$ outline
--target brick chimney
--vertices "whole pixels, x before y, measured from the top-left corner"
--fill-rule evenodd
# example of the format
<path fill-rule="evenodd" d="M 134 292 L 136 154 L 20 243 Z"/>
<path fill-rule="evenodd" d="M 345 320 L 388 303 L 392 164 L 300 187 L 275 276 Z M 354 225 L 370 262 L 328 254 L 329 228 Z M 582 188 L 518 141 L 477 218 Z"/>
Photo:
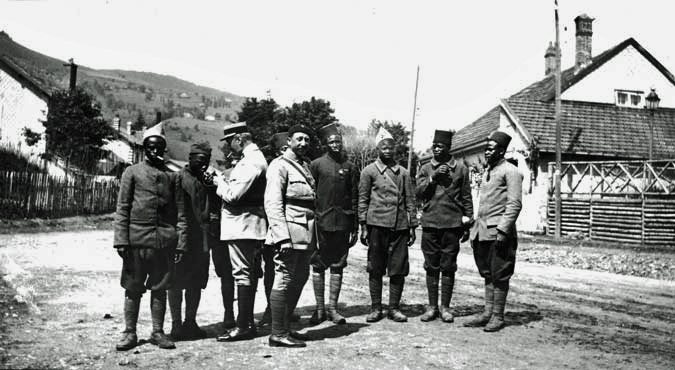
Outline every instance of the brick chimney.
<path fill-rule="evenodd" d="M 162 120 L 162 113 L 159 111 L 156 112 L 155 124 L 157 124 L 161 122 Z"/>
<path fill-rule="evenodd" d="M 575 70 L 578 70 L 582 68 L 590 62 L 592 58 L 592 22 L 595 20 L 586 14 L 583 14 L 578 16 L 574 19 L 576 27 L 576 42 L 575 65 Z"/>
<path fill-rule="evenodd" d="M 549 76 L 547 75 L 554 73 L 556 68 L 556 49 L 552 42 L 549 42 L 549 45 L 545 53 L 545 76 Z"/>
<path fill-rule="evenodd" d="M 129 120 L 126 124 L 126 131 L 127 135 L 131 136 L 132 134 L 132 122 L 130 121 Z"/>

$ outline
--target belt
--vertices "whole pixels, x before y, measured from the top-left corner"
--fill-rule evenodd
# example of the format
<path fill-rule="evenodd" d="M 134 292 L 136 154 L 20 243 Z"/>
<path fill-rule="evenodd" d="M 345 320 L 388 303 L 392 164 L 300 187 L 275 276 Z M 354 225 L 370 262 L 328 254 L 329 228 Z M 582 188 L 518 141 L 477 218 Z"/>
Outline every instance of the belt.
<path fill-rule="evenodd" d="M 288 205 L 292 205 L 310 209 L 314 211 L 315 205 L 314 200 L 293 199 L 288 198 L 287 200 L 286 198 L 286 204 Z"/>

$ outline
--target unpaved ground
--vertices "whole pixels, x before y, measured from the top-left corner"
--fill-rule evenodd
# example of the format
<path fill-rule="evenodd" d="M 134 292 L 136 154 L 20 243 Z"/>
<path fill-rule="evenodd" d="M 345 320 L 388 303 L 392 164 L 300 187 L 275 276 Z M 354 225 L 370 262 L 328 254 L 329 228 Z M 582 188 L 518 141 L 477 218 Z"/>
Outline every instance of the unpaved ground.
<path fill-rule="evenodd" d="M 399 324 L 386 320 L 373 324 L 364 323 L 369 303 L 365 262 L 365 247 L 357 246 L 352 249 L 341 299 L 349 324 L 337 327 L 326 323 L 316 327 L 306 327 L 313 302 L 311 284 L 307 285 L 300 304 L 303 317 L 300 327 L 313 338 L 306 349 L 292 350 L 271 348 L 266 345 L 266 331 L 253 341 L 234 343 L 218 343 L 212 338 L 188 342 L 179 342 L 176 350 L 166 351 L 145 343 L 134 352 L 116 353 L 113 348 L 123 327 L 121 315 L 123 292 L 118 283 L 120 260 L 111 248 L 112 234 L 111 230 L 0 235 L 0 258 L 13 285 L 33 295 L 36 307 L 16 303 L 12 295 L 0 294 L 0 368 L 176 368 L 180 369 L 207 368 L 391 368 L 395 369 L 474 368 L 615 368 L 668 369 L 675 368 L 675 308 L 675 282 L 529 263 L 518 260 L 506 316 L 509 326 L 499 333 L 487 334 L 478 329 L 465 328 L 460 325 L 481 309 L 482 283 L 477 275 L 467 245 L 461 254 L 453 304 L 458 317 L 455 324 L 423 323 L 418 320 L 426 296 L 421 254 L 418 245 L 411 248 L 411 272 L 404 291 L 404 309 L 411 317 L 408 323 Z M 220 331 L 217 324 L 223 317 L 217 278 L 212 274 L 198 319 L 213 338 Z M 148 297 L 143 300 L 139 331 L 141 338 L 150 335 Z M 260 292 L 256 312 L 262 312 L 264 297 Z"/>

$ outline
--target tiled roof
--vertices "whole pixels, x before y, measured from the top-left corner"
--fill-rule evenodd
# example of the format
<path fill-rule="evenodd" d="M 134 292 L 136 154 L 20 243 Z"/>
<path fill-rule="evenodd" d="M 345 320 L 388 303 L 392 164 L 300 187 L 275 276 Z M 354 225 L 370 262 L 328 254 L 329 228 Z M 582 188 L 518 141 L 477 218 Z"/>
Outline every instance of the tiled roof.
<path fill-rule="evenodd" d="M 562 147 L 563 153 L 587 154 L 614 157 L 624 157 L 645 158 L 648 152 L 650 114 L 644 109 L 618 107 L 612 104 L 570 101 L 562 101 Z M 536 138 L 538 149 L 543 152 L 555 152 L 554 98 L 555 94 L 554 75 L 552 74 L 526 87 L 504 101 L 518 120 L 532 136 Z M 632 46 L 656 67 L 675 86 L 675 77 L 634 39 L 630 38 L 612 48 L 594 57 L 589 64 L 578 70 L 573 67 L 561 72 L 561 91 L 564 91 L 594 71 L 629 46 Z M 497 106 L 469 125 L 459 130 L 453 139 L 453 151 L 460 151 L 484 141 L 489 132 L 499 127 L 499 111 L 501 107 Z M 654 117 L 654 157 L 673 157 L 675 150 L 675 109 L 659 108 Z"/>
<path fill-rule="evenodd" d="M 649 112 L 644 109 L 618 107 L 612 104 L 569 101 L 562 101 L 562 132 L 561 143 L 563 153 L 583 154 L 614 157 L 627 157 L 642 158 L 647 157 L 650 132 L 649 128 L 651 117 Z M 517 116 L 519 121 L 535 139 L 540 152 L 555 152 L 555 138 L 554 103 L 512 98 L 505 102 Z M 675 108 L 661 108 L 654 114 L 654 157 L 672 157 L 675 152 Z"/>
<path fill-rule="evenodd" d="M 492 131 L 499 127 L 500 107 L 496 106 L 490 110 L 471 124 L 459 130 L 453 135 L 452 144 L 452 151 L 462 150 L 481 141 L 484 141 Z"/>
<path fill-rule="evenodd" d="M 46 100 L 50 98 L 51 85 L 48 81 L 44 81 L 41 77 L 31 74 L 11 58 L 5 55 L 0 55 L 0 68 L 35 94 Z"/>

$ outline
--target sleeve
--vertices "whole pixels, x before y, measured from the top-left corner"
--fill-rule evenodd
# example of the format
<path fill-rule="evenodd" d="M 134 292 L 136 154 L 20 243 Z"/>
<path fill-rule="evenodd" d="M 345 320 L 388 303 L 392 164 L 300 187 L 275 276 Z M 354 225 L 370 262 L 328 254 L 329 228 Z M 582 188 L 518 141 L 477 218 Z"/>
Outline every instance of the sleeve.
<path fill-rule="evenodd" d="M 434 191 L 436 185 L 431 182 L 429 166 L 423 165 L 420 169 L 417 175 L 416 184 L 416 194 L 418 198 L 424 201 L 430 200 L 433 195 Z"/>
<path fill-rule="evenodd" d="M 176 231 L 178 238 L 178 240 L 176 249 L 183 252 L 187 251 L 187 223 L 185 207 L 192 206 L 185 203 L 185 193 L 182 187 L 182 176 L 176 175 L 174 178 L 174 194 L 177 212 L 176 227 Z"/>
<path fill-rule="evenodd" d="M 116 211 L 114 221 L 114 238 L 113 247 L 122 247 L 130 245 L 129 232 L 130 213 L 132 205 L 135 185 L 133 173 L 133 169 L 130 167 L 123 172 L 120 182 Z"/>
<path fill-rule="evenodd" d="M 222 179 L 218 182 L 217 193 L 223 200 L 226 204 L 236 205 L 239 200 L 246 194 L 258 176 L 262 175 L 262 171 L 261 171 L 250 163 L 240 162 L 231 173 L 229 179 L 227 180 Z"/>
<path fill-rule="evenodd" d="M 508 235 L 514 231 L 516 221 L 522 207 L 522 177 L 516 168 L 509 168 L 504 174 L 507 190 L 507 198 L 504 212 L 497 227 L 498 230 Z"/>
<path fill-rule="evenodd" d="M 409 217 L 409 226 L 412 228 L 416 228 L 418 225 L 417 213 L 416 204 L 416 200 L 412 178 L 408 172 L 405 172 L 405 181 L 404 185 L 406 189 L 406 206 Z"/>
<path fill-rule="evenodd" d="M 359 184 L 360 176 L 359 171 L 356 165 L 351 165 L 351 194 L 352 210 L 354 213 L 353 218 L 354 216 L 354 229 L 358 230 L 359 219 L 358 215 L 359 203 Z"/>
<path fill-rule="evenodd" d="M 464 209 L 464 215 L 470 218 L 474 218 L 473 204 L 471 184 L 468 168 L 463 167 L 463 179 L 461 189 L 461 201 L 463 205 Z"/>
<path fill-rule="evenodd" d="M 290 235 L 285 217 L 284 204 L 284 196 L 286 192 L 288 174 L 285 168 L 276 160 L 271 163 L 267 171 L 266 177 L 267 183 L 264 195 L 264 206 L 268 221 L 269 227 L 268 239 L 272 244 L 276 244 L 286 241 L 290 241 Z"/>
<path fill-rule="evenodd" d="M 362 224 L 366 224 L 367 214 L 370 201 L 370 196 L 372 184 L 372 178 L 369 173 L 367 166 L 361 173 L 358 188 L 358 221 Z"/>

